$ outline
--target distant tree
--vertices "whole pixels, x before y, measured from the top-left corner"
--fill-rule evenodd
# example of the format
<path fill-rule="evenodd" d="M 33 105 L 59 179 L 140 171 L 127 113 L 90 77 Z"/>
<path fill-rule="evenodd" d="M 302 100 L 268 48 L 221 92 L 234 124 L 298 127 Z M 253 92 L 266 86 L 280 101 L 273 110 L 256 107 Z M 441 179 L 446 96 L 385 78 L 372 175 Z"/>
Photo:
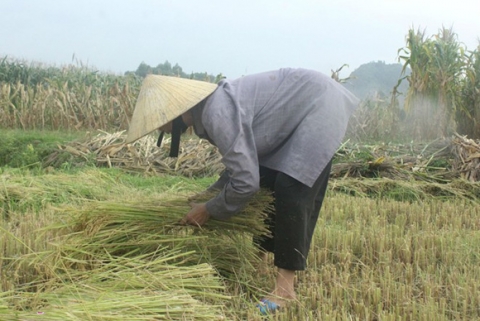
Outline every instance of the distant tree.
<path fill-rule="evenodd" d="M 168 61 L 164 61 L 166 62 L 162 64 L 158 64 L 154 69 L 153 67 L 153 73 L 158 75 L 162 75 L 171 76 L 172 74 L 172 68 L 171 63 L 168 62 Z"/>
<path fill-rule="evenodd" d="M 192 73 L 191 76 L 194 76 L 190 79 L 200 80 L 201 81 L 214 82 L 216 77 L 212 75 L 208 75 L 207 71 L 202 73 Z"/>
<path fill-rule="evenodd" d="M 152 70 L 150 66 L 143 62 L 139 65 L 139 66 L 135 72 L 136 75 L 141 77 L 145 77 L 149 74 L 152 73 Z"/>
<path fill-rule="evenodd" d="M 172 64 L 168 60 L 163 63 L 158 64 L 156 67 L 152 67 L 142 62 L 134 73 L 136 75 L 141 77 L 145 77 L 149 74 L 153 74 L 178 77 L 204 81 L 211 82 L 216 82 L 216 80 L 219 76 L 223 77 L 222 73 L 216 77 L 206 72 L 199 73 L 197 72 L 192 72 L 188 74 L 184 72 L 182 67 L 177 63 L 172 67 Z M 129 74 L 128 70 L 125 74 Z"/>
<path fill-rule="evenodd" d="M 174 76 L 185 78 L 186 75 L 185 74 L 182 69 L 183 68 L 179 66 L 177 62 L 174 67 L 173 65 L 172 71 L 173 75 L 176 75 Z"/>
<path fill-rule="evenodd" d="M 218 83 L 222 80 L 222 79 L 227 78 L 221 73 L 219 74 L 215 77 L 215 81 L 213 82 Z"/>

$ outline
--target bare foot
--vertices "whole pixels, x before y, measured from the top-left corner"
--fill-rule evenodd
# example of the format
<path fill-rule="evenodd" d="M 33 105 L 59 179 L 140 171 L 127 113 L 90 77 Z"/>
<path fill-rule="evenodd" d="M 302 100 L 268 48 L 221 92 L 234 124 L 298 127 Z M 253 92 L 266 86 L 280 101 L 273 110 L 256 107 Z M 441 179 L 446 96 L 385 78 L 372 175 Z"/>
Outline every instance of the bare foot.
<path fill-rule="evenodd" d="M 276 304 L 280 307 L 284 307 L 286 305 L 290 302 L 296 300 L 296 295 L 291 295 L 290 293 L 286 293 L 283 291 L 274 290 L 271 295 L 267 296 L 267 299 L 271 302 L 275 303 Z"/>
<path fill-rule="evenodd" d="M 276 285 L 270 296 L 268 296 L 268 300 L 276 304 L 281 307 L 288 303 L 288 302 L 296 299 L 296 294 L 294 289 L 294 285 L 295 271 L 283 269 L 279 268 L 276 280 Z"/>

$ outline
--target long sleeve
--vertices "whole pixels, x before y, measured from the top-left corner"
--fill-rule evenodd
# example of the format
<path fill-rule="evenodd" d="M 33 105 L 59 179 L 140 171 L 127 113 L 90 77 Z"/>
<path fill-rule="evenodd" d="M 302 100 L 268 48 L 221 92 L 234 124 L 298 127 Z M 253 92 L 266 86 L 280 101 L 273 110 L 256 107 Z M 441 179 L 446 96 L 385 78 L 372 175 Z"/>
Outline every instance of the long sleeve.
<path fill-rule="evenodd" d="M 308 186 L 312 186 L 324 168 L 329 163 L 342 140 L 346 130 L 349 118 L 359 101 L 342 86 L 329 77 L 318 72 L 302 69 L 283 69 L 244 77 L 232 81 L 222 80 L 219 84 L 217 90 L 198 108 L 196 132 L 199 137 L 204 137 L 217 146 L 221 154 L 228 176 L 222 176 L 216 187 L 224 186 L 217 197 L 207 202 L 207 209 L 214 218 L 226 219 L 239 212 L 259 189 L 259 165 L 287 174 Z"/>
<path fill-rule="evenodd" d="M 207 188 L 207 191 L 219 191 L 223 189 L 228 182 L 229 180 L 229 174 L 227 170 L 224 170 L 220 175 L 217 181 L 211 185 Z"/>
<path fill-rule="evenodd" d="M 218 148 L 223 157 L 222 161 L 226 168 L 226 173 L 227 177 L 221 177 L 225 182 L 223 188 L 216 197 L 207 202 L 206 206 L 208 211 L 213 218 L 220 219 L 227 219 L 234 215 L 244 208 L 252 197 L 259 189 L 258 158 L 253 133 L 251 127 L 245 124 L 241 111 L 233 104 L 228 96 L 224 93 L 217 93 L 214 98 L 204 110 L 202 118 L 205 129 L 209 136 Z"/>

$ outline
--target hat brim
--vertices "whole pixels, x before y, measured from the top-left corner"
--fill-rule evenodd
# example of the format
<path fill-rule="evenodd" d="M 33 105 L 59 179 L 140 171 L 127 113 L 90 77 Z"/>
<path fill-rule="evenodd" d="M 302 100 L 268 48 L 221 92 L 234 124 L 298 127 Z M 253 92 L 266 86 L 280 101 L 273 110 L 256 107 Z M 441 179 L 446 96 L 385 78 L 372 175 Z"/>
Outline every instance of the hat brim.
<path fill-rule="evenodd" d="M 182 78 L 156 75 L 148 75 L 143 82 L 137 99 L 136 104 L 127 134 L 126 143 L 131 143 L 155 130 L 173 120 L 187 111 L 209 96 L 217 88 L 216 84 L 200 81 Z"/>

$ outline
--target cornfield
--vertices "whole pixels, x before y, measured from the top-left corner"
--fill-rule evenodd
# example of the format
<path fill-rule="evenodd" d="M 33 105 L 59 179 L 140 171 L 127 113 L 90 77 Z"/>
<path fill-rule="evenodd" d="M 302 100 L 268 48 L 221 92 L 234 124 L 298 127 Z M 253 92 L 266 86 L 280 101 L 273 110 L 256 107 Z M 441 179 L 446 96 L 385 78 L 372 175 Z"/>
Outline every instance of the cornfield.
<path fill-rule="evenodd" d="M 432 37 L 427 37 L 422 31 L 409 30 L 406 40 L 406 46 L 398 51 L 400 61 L 404 61 L 404 73 L 408 69 L 412 72 L 398 81 L 408 80 L 409 86 L 404 106 L 397 106 L 397 90 L 393 87 L 391 100 L 381 98 L 363 102 L 351 122 L 348 138 L 358 141 L 382 139 L 399 140 L 413 139 L 420 140 L 430 140 L 440 137 L 446 137 L 456 132 L 474 138 L 480 137 L 479 113 L 480 90 L 478 77 L 479 71 L 479 48 L 470 52 L 458 40 L 452 29 L 443 28 Z M 130 72 L 123 76 L 101 73 L 81 64 L 64 66 L 60 68 L 16 61 L 5 57 L 0 62 L 0 125 L 4 128 L 21 129 L 85 131 L 97 129 L 109 131 L 126 130 L 131 116 L 142 79 Z"/>
<path fill-rule="evenodd" d="M 404 62 L 404 73 L 408 67 L 412 71 L 406 78 L 409 83 L 409 89 L 406 96 L 405 107 L 407 114 L 407 129 L 413 133 L 413 137 L 420 137 L 424 139 L 431 139 L 448 136 L 456 132 L 470 135 L 474 138 L 478 137 L 478 102 L 480 95 L 480 87 L 477 79 L 478 71 L 478 49 L 469 53 L 459 41 L 457 35 L 452 29 L 442 28 L 439 32 L 431 37 L 426 37 L 425 32 L 410 29 L 406 41 L 406 47 L 399 50 L 399 59 Z"/>
<path fill-rule="evenodd" d="M 128 128 L 128 122 L 131 116 L 141 80 L 133 75 L 125 76 L 117 76 L 109 74 L 102 74 L 87 67 L 70 65 L 62 68 L 45 67 L 33 64 L 29 66 L 22 63 L 4 58 L 0 63 L 0 127 L 7 128 L 49 130 L 74 130 L 111 129 L 123 129 Z"/>

